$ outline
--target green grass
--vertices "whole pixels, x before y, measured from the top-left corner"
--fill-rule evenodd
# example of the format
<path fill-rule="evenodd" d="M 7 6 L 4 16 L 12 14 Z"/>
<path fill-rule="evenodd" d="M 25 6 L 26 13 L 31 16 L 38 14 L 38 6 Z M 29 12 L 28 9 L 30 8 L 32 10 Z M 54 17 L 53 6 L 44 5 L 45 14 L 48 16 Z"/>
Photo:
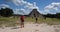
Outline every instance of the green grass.
<path fill-rule="evenodd" d="M 20 20 L 19 17 L 12 18 L 4 17 L 0 17 L 0 26 L 4 25 L 7 26 L 13 26 L 20 25 Z M 38 18 L 38 23 L 48 23 L 46 24 L 53 25 L 60 24 L 60 19 L 52 18 L 46 18 L 46 20 L 42 18 Z M 25 17 L 25 22 L 35 22 L 35 18 L 32 19 L 31 17 Z M 18 21 L 19 23 L 15 23 Z"/>
<path fill-rule="evenodd" d="M 0 17 L 0 26 L 4 25 L 7 26 L 15 26 L 16 25 L 16 21 L 20 19 L 16 18 L 13 18 L 5 17 Z"/>
<path fill-rule="evenodd" d="M 38 23 L 46 23 L 50 25 L 56 25 L 60 24 L 60 19 L 54 18 L 46 18 L 46 20 L 42 18 L 38 18 Z M 25 19 L 28 23 L 28 21 L 31 22 L 35 22 L 35 18 L 32 19 L 31 17 L 28 17 Z"/>
<path fill-rule="evenodd" d="M 60 19 L 54 18 L 48 18 L 44 21 L 49 24 L 54 25 L 60 24 Z"/>

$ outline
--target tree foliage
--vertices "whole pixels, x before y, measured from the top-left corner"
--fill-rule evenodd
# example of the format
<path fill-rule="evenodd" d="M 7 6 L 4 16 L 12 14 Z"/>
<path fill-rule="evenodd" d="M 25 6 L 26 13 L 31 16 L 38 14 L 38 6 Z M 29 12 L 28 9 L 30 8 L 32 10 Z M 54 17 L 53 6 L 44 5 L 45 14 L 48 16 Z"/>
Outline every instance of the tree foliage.
<path fill-rule="evenodd" d="M 43 16 L 51 18 L 60 18 L 60 13 L 55 13 L 57 14 L 51 14 L 43 15 Z"/>
<path fill-rule="evenodd" d="M 1 8 L 0 13 L 1 16 L 5 17 L 9 17 L 13 15 L 13 10 L 9 8 L 4 8 L 6 9 Z"/>

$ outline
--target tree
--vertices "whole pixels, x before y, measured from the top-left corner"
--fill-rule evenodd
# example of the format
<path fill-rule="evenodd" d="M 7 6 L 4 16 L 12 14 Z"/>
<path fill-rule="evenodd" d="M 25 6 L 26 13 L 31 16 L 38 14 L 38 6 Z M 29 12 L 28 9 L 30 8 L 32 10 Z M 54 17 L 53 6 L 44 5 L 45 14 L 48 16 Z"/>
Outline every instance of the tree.
<path fill-rule="evenodd" d="M 44 17 L 55 18 L 59 18 L 60 20 L 60 13 L 55 13 L 57 14 L 49 14 L 43 15 Z"/>
<path fill-rule="evenodd" d="M 13 10 L 9 8 L 4 8 L 6 9 L 1 8 L 0 13 L 1 16 L 5 17 L 9 17 L 13 15 Z"/>

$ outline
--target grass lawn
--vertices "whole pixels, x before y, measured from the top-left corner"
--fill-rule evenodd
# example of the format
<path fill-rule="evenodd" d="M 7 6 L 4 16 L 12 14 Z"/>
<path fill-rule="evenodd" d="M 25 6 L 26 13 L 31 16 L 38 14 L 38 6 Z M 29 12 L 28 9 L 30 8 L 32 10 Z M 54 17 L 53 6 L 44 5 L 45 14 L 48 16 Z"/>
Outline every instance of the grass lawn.
<path fill-rule="evenodd" d="M 4 17 L 0 17 L 0 26 L 4 25 L 7 26 L 13 26 L 20 25 L 20 21 L 19 17 L 12 18 Z M 38 18 L 38 23 L 46 23 L 50 25 L 55 25 L 53 24 L 57 25 L 55 24 L 60 24 L 60 19 L 52 18 L 46 18 L 46 20 L 42 18 Z M 35 22 L 35 18 L 27 17 L 25 17 L 25 22 Z M 16 23 L 17 22 L 19 23 Z"/>
<path fill-rule="evenodd" d="M 20 19 L 16 18 L 12 18 L 4 17 L 0 17 L 0 26 L 4 25 L 9 26 L 15 26 L 16 25 L 16 21 Z"/>
<path fill-rule="evenodd" d="M 55 24 L 53 25 L 60 24 L 60 19 L 54 18 L 48 18 L 44 21 L 47 21 L 45 22 L 52 25 Z"/>

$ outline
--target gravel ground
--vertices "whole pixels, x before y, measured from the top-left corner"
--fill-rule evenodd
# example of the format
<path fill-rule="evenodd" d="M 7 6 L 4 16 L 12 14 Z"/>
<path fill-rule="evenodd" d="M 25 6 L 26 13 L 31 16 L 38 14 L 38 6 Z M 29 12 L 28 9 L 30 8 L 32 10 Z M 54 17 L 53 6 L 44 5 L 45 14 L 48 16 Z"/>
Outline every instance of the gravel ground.
<path fill-rule="evenodd" d="M 0 28 L 0 32 L 60 32 L 60 25 L 48 25 L 44 23 L 39 24 L 35 23 L 25 23 L 25 24 L 24 28 L 18 28 L 21 26 L 12 27 L 8 27 Z"/>

